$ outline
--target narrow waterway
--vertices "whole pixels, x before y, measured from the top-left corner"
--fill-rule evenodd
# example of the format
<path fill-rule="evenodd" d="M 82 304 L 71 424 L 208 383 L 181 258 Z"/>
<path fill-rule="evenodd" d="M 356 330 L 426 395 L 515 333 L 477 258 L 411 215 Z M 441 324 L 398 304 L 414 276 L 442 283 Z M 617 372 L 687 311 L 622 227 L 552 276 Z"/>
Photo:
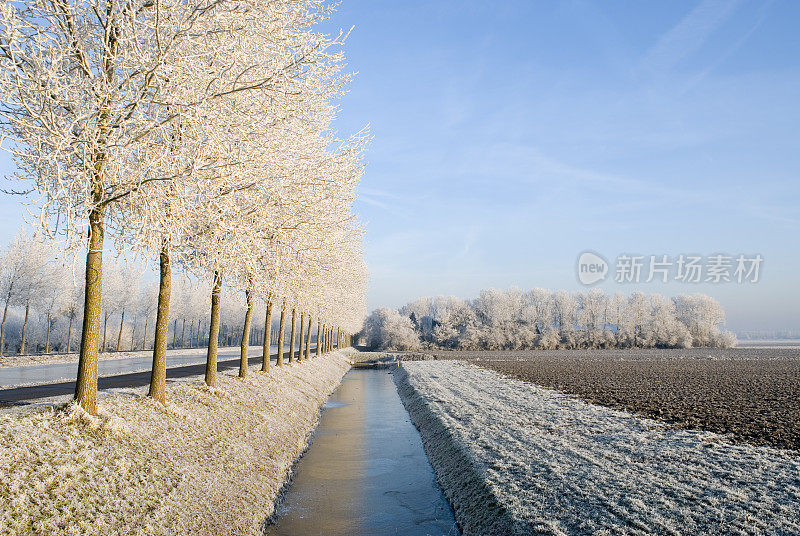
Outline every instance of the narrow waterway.
<path fill-rule="evenodd" d="M 310 535 L 346 536 L 415 535 L 459 535 L 450 507 L 440 488 L 424 451 L 420 437 L 401 402 L 389 372 L 377 369 L 353 369 L 347 374 L 324 408 L 319 425 L 312 438 L 308 451 L 296 466 L 293 481 L 278 508 L 277 522 L 266 531 L 269 536 Z"/>

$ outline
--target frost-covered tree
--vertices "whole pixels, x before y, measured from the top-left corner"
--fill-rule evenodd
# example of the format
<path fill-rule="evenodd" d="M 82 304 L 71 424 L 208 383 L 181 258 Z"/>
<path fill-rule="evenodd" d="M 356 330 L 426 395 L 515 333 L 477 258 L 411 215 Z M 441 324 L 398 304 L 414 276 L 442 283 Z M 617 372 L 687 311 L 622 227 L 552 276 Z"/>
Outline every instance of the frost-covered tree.
<path fill-rule="evenodd" d="M 108 350 L 109 334 L 109 319 L 114 315 L 123 311 L 130 299 L 130 293 L 127 291 L 129 283 L 128 279 L 131 271 L 116 261 L 106 262 L 106 268 L 104 271 L 104 281 L 105 291 L 102 296 L 102 337 L 100 341 L 100 348 L 102 352 Z"/>
<path fill-rule="evenodd" d="M 553 297 L 553 317 L 556 330 L 560 336 L 563 344 L 570 349 L 576 345 L 575 337 L 575 331 L 577 324 L 578 303 L 574 295 L 565 291 L 557 291 Z"/>
<path fill-rule="evenodd" d="M 45 267 L 43 280 L 36 298 L 37 309 L 45 315 L 45 333 L 44 353 L 49 354 L 51 350 L 51 334 L 54 321 L 71 307 L 72 281 L 70 275 L 61 263 L 51 260 Z"/>
<path fill-rule="evenodd" d="M 141 286 L 137 294 L 134 305 L 137 316 L 143 317 L 143 330 L 140 349 L 145 350 L 148 344 L 148 328 L 152 326 L 151 322 L 157 306 L 158 286 L 154 283 L 150 282 Z M 134 342 L 132 349 L 135 349 L 136 344 Z"/>
<path fill-rule="evenodd" d="M 370 314 L 364 322 L 364 335 L 366 339 L 366 345 L 371 348 L 379 350 L 413 350 L 419 348 L 419 339 L 409 318 L 400 314 L 397 310 L 386 308 L 381 308 Z"/>
<path fill-rule="evenodd" d="M 631 334 L 633 341 L 633 346 L 639 346 L 643 344 L 646 339 L 646 335 L 652 328 L 652 320 L 650 312 L 650 304 L 647 296 L 643 293 L 639 291 L 635 291 L 628 297 L 627 308 L 627 315 L 626 323 L 627 329 Z"/>
<path fill-rule="evenodd" d="M 0 322 L 0 356 L 5 343 L 5 322 L 7 317 L 8 307 L 17 305 L 25 308 L 24 317 L 19 342 L 19 354 L 25 354 L 27 347 L 28 325 L 32 306 L 40 305 L 40 300 L 46 292 L 46 287 L 51 271 L 51 264 L 53 260 L 53 251 L 51 247 L 37 238 L 20 231 L 3 254 L 3 261 L 0 273 L 0 290 L 5 301 L 3 318 Z"/>
<path fill-rule="evenodd" d="M 607 299 L 604 293 L 598 289 L 591 289 L 584 294 L 579 294 L 579 303 L 578 324 L 580 325 L 588 347 L 594 348 L 600 345 L 605 325 L 605 321 L 606 303 Z"/>
<path fill-rule="evenodd" d="M 2 262 L 0 266 L 0 295 L 4 302 L 3 318 L 0 322 L 0 357 L 5 349 L 6 336 L 5 329 L 9 308 L 18 305 L 25 306 L 29 310 L 30 299 L 34 297 L 44 278 L 42 271 L 46 263 L 50 261 L 51 251 L 42 242 L 20 230 L 10 244 L 2 253 Z"/>
<path fill-rule="evenodd" d="M 612 327 L 614 334 L 614 345 L 618 347 L 622 345 L 627 328 L 627 318 L 626 311 L 627 299 L 624 294 L 619 291 L 608 297 L 606 311 L 606 321 Z"/>
<path fill-rule="evenodd" d="M 487 349 L 520 348 L 523 344 L 521 338 L 528 336 L 527 330 L 523 326 L 523 316 L 522 312 L 524 305 L 522 292 L 517 288 L 512 288 L 507 291 L 503 291 L 496 289 L 483 290 L 478 297 L 473 301 L 472 306 L 482 327 L 480 337 L 483 348 Z"/>
<path fill-rule="evenodd" d="M 66 315 L 68 324 L 66 336 L 66 352 L 71 353 L 75 322 L 76 320 L 80 320 L 82 313 L 83 299 L 84 295 L 83 280 L 77 278 L 70 272 L 67 277 L 64 298 L 64 314 Z"/>
<path fill-rule="evenodd" d="M 735 344 L 735 338 L 728 332 L 724 332 L 719 328 L 725 323 L 725 313 L 723 308 L 716 300 L 709 296 L 700 294 L 685 296 L 679 296 L 674 299 L 678 319 L 687 327 L 692 339 L 692 346 L 716 346 L 727 347 Z"/>
<path fill-rule="evenodd" d="M 545 289 L 538 287 L 526 293 L 525 296 L 531 316 L 530 321 L 534 326 L 536 333 L 540 337 L 551 330 L 553 326 L 552 309 L 552 293 Z"/>
<path fill-rule="evenodd" d="M 466 301 L 453 297 L 437 297 L 432 304 L 432 311 L 434 320 L 433 339 L 437 344 L 444 347 L 455 348 L 460 347 L 460 341 L 469 338 L 476 328 L 476 317 L 474 312 Z"/>
<path fill-rule="evenodd" d="M 691 336 L 687 327 L 677 319 L 675 302 L 660 295 L 654 294 L 649 297 L 651 312 L 650 328 L 646 336 L 646 346 L 650 347 L 671 348 L 683 348 L 691 346 Z"/>

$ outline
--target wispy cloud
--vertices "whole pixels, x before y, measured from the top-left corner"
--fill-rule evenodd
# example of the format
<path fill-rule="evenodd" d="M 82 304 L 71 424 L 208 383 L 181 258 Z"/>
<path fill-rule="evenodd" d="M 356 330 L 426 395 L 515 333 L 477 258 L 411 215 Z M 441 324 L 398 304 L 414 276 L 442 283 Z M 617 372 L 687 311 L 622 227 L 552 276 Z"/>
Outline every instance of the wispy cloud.
<path fill-rule="evenodd" d="M 395 199 L 402 199 L 402 197 L 392 192 L 384 190 L 365 187 L 359 186 L 358 190 L 360 194 L 375 197 Z"/>
<path fill-rule="evenodd" d="M 360 186 L 358 190 L 357 202 L 362 202 L 368 205 L 373 206 L 393 215 L 405 218 L 412 218 L 424 196 L 411 196 L 398 194 L 387 190 L 377 189 Z"/>
<path fill-rule="evenodd" d="M 770 0 L 761 6 L 757 17 L 746 32 L 727 49 L 720 57 L 704 70 L 693 77 L 684 87 L 681 91 L 681 94 L 684 94 L 700 83 L 707 75 L 731 56 L 740 48 L 761 25 L 765 21 L 769 7 L 774 3 Z"/>
<path fill-rule="evenodd" d="M 362 202 L 366 203 L 370 205 L 376 206 L 382 209 L 387 209 L 390 207 L 386 203 L 377 200 L 362 193 L 362 194 L 358 196 L 358 200 Z"/>
<path fill-rule="evenodd" d="M 652 74 L 657 75 L 669 72 L 683 59 L 700 49 L 717 28 L 725 22 L 734 12 L 741 2 L 740 0 L 703 0 L 676 25 L 663 35 L 658 41 L 647 53 L 643 62 L 643 68 Z"/>

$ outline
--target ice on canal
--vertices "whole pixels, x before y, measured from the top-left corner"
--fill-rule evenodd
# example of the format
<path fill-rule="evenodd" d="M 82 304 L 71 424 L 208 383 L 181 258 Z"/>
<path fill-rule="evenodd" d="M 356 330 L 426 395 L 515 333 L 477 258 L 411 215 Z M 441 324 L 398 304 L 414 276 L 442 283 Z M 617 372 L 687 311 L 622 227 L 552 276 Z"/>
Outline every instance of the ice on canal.
<path fill-rule="evenodd" d="M 352 369 L 344 378 L 325 406 L 307 452 L 296 466 L 292 482 L 276 511 L 277 523 L 268 528 L 267 535 L 273 536 L 326 534 L 331 535 L 459 535 L 452 511 L 437 482 L 418 433 L 401 402 L 389 372 L 378 369 Z"/>

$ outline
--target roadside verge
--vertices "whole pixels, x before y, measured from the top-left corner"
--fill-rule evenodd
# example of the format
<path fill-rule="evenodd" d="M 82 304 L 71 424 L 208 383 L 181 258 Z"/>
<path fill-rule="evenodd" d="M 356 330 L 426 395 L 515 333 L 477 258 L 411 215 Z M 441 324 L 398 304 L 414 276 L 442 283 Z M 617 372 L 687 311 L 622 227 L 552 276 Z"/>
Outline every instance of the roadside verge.
<path fill-rule="evenodd" d="M 246 380 L 222 373 L 217 388 L 210 389 L 199 381 L 168 383 L 166 408 L 143 396 L 144 389 L 101 397 L 99 418 L 92 418 L 75 406 L 0 415 L 0 520 L 0 534 L 221 534 L 240 535 L 261 534 L 263 521 L 272 514 L 274 502 L 296 458 L 301 455 L 317 421 L 321 407 L 349 368 L 347 349 L 291 366 L 275 367 L 265 374 L 252 367 Z"/>

